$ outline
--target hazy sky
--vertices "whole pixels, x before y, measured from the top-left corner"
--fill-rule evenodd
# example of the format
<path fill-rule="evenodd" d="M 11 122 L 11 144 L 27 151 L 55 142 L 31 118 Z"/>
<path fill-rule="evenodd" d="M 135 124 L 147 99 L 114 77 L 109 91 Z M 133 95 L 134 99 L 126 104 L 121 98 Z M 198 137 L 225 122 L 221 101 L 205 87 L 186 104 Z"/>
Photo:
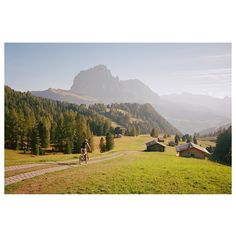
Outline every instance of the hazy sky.
<path fill-rule="evenodd" d="M 205 94 L 217 97 L 231 96 L 231 44 L 223 43 L 167 43 L 129 44 L 125 43 L 121 44 L 91 44 L 87 43 L 73 44 L 28 44 L 7 43 L 5 46 L 5 84 L 10 86 L 16 90 L 24 91 L 31 90 L 44 90 L 50 88 L 70 89 L 74 78 L 80 71 L 93 67 L 98 64 L 104 64 L 111 70 L 112 74 L 123 80 L 130 79 L 139 79 L 160 95 L 164 94 L 175 93 L 190 92 L 196 94 Z"/>

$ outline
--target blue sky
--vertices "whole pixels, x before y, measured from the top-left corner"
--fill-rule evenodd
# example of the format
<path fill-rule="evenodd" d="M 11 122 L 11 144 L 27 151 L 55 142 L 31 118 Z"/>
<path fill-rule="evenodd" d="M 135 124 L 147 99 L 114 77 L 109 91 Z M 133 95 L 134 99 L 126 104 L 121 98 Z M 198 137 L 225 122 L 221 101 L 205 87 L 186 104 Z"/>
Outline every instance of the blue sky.
<path fill-rule="evenodd" d="M 196 94 L 205 94 L 217 97 L 231 96 L 231 44 L 223 43 L 150 43 L 145 44 L 135 43 L 104 44 L 84 43 L 76 44 L 72 43 L 58 44 L 50 43 L 43 44 L 33 43 L 7 43 L 5 46 L 5 84 L 17 90 L 23 91 L 42 90 L 50 88 L 70 89 L 74 78 L 80 71 L 93 67 L 98 64 L 104 64 L 110 69 L 113 75 L 117 76 L 121 79 L 139 79 L 160 95 L 164 94 L 188 92 Z"/>

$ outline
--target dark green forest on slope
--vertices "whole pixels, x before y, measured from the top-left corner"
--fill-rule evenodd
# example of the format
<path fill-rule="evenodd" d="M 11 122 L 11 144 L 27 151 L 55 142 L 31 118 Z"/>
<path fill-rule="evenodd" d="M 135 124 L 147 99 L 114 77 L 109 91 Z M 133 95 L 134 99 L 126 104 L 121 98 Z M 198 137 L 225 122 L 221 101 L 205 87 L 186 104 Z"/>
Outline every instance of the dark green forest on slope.
<path fill-rule="evenodd" d="M 129 135 L 133 130 L 138 134 L 149 134 L 153 128 L 157 128 L 158 132 L 160 133 L 173 134 L 177 134 L 181 135 L 180 131 L 179 131 L 174 127 L 165 119 L 148 103 L 144 104 L 132 103 L 114 103 L 107 106 L 103 104 L 97 104 L 89 105 L 89 110 L 93 110 L 102 115 L 103 115 L 120 124 L 127 129 Z"/>
<path fill-rule="evenodd" d="M 126 135 L 136 135 L 149 133 L 155 126 L 160 132 L 173 134 L 179 132 L 162 117 L 158 114 L 150 104 L 141 105 L 136 103 L 132 104 L 127 103 L 106 105 L 102 104 L 95 104 L 88 107 L 84 105 L 78 105 L 32 96 L 30 92 L 19 92 L 15 91 L 9 87 L 5 85 L 5 148 L 21 149 L 30 150 L 35 154 L 39 154 L 43 148 L 47 148 L 52 146 L 65 153 L 76 153 L 80 152 L 80 146 L 84 138 L 89 138 L 92 145 L 93 135 L 105 135 L 108 133 L 114 134 L 115 128 L 112 124 L 113 121 L 126 130 Z"/>

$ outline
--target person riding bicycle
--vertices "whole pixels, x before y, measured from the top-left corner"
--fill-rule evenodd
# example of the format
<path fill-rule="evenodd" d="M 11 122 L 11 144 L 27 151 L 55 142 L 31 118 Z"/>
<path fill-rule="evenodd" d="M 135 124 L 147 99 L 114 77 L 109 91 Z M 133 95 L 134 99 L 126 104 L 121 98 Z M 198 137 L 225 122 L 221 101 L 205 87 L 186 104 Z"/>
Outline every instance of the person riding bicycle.
<path fill-rule="evenodd" d="M 88 142 L 88 139 L 85 139 L 81 145 L 81 154 L 86 156 L 87 159 L 89 159 L 88 154 L 88 148 L 91 152 L 91 148 Z"/>

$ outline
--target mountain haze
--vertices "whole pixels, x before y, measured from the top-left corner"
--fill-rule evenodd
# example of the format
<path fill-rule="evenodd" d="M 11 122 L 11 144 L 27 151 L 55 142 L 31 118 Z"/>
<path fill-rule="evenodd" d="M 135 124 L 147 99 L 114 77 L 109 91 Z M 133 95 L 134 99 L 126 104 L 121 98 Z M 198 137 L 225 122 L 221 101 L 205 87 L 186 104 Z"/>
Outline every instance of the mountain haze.
<path fill-rule="evenodd" d="M 218 132 L 220 132 L 225 129 L 227 129 L 232 125 L 230 124 L 226 124 L 220 127 L 213 127 L 203 130 L 199 132 L 198 131 L 198 136 L 210 136 Z"/>
<path fill-rule="evenodd" d="M 155 93 L 147 86 L 138 80 L 126 80 L 122 81 L 117 77 L 112 76 L 111 72 L 103 65 L 99 65 L 85 71 L 81 71 L 75 78 L 72 86 L 69 92 L 80 95 L 93 97 L 100 101 L 108 104 L 114 102 L 127 102 L 154 103 L 156 99 L 159 99 L 159 96 Z"/>
<path fill-rule="evenodd" d="M 229 98 L 220 99 L 204 95 L 196 95 L 188 93 L 184 93 L 182 94 L 173 94 L 169 95 L 161 96 L 161 100 L 157 106 L 160 113 L 176 127 L 183 132 L 192 133 L 201 131 L 210 127 L 219 127 L 227 123 L 231 123 L 231 99 Z"/>
<path fill-rule="evenodd" d="M 86 96 L 82 96 L 78 94 L 72 93 L 70 91 L 59 89 L 55 89 L 49 88 L 48 90 L 40 91 L 32 91 L 31 93 L 36 96 L 50 99 L 59 101 L 63 101 L 71 103 L 80 104 L 92 104 L 98 102 L 98 100 L 92 97 Z"/>
<path fill-rule="evenodd" d="M 197 111 L 213 112 L 217 112 L 220 115 L 228 117 L 231 117 L 231 99 L 228 97 L 223 98 L 223 99 L 211 97 L 206 95 L 199 95 L 188 93 L 184 93 L 180 94 L 176 94 L 164 95 L 161 98 L 166 101 L 172 102 L 188 109 L 191 109 Z"/>
<path fill-rule="evenodd" d="M 121 80 L 117 77 L 112 75 L 111 71 L 104 65 L 98 65 L 90 69 L 81 71 L 74 79 L 73 83 L 70 90 L 50 89 L 43 91 L 32 91 L 33 95 L 61 101 L 66 101 L 77 104 L 84 104 L 103 103 L 107 104 L 116 103 L 138 103 L 142 104 L 149 103 L 163 116 L 178 129 L 184 133 L 193 133 L 211 127 L 218 127 L 227 123 L 231 123 L 231 98 L 220 99 L 202 95 L 194 95 L 189 93 L 165 95 L 159 96 L 146 85 L 137 79 Z"/>

